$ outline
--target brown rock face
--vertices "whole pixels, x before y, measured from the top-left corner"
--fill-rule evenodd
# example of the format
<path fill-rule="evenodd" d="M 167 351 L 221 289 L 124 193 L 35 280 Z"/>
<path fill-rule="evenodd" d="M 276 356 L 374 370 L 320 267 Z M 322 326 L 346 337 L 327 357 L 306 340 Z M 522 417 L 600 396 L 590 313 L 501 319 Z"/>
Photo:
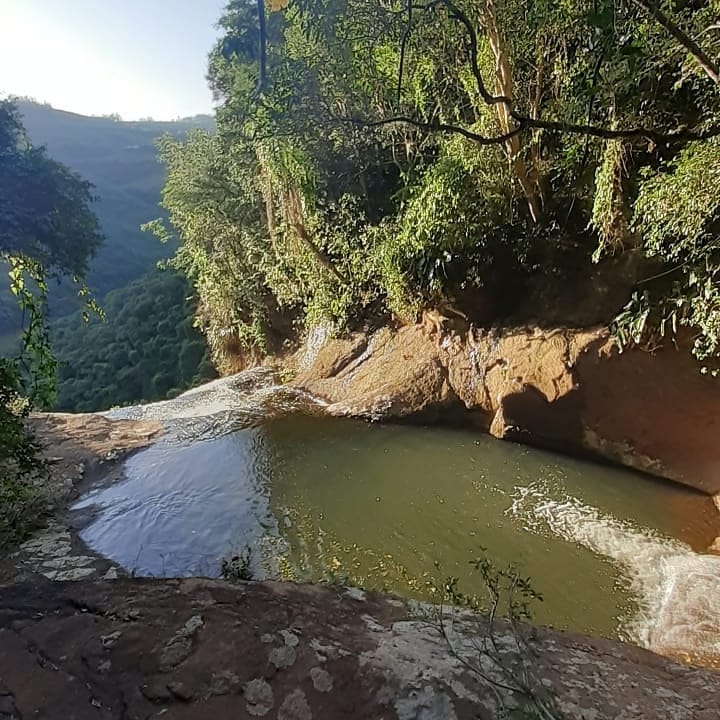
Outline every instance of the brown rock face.
<path fill-rule="evenodd" d="M 423 417 L 459 406 L 459 401 L 451 387 L 441 354 L 436 351 L 427 336 L 413 327 L 405 327 L 395 331 L 385 328 L 370 336 L 356 335 L 348 340 L 330 340 L 319 351 L 312 365 L 296 378 L 295 385 L 331 403 L 328 410 L 331 414 L 364 417 L 370 419 Z"/>
<path fill-rule="evenodd" d="M 605 330 L 543 330 L 536 328 L 481 331 L 473 329 L 454 333 L 439 329 L 433 333 L 421 324 L 326 343 L 295 381 L 295 385 L 329 402 L 329 412 L 378 419 L 425 417 L 430 413 L 447 413 L 478 423 L 497 437 L 540 445 L 566 452 L 590 454 L 692 486 L 709 494 L 720 494 L 720 380 L 702 375 L 687 350 L 668 347 L 651 354 L 637 349 L 619 354 Z"/>
<path fill-rule="evenodd" d="M 496 623 L 491 631 L 485 619 L 456 610 L 409 606 L 402 601 L 355 589 L 256 582 L 235 587 L 220 581 L 188 580 L 125 580 L 108 583 L 26 583 L 0 589 L 0 717 L 57 720 L 179 718 L 190 720 L 233 720 L 261 718 L 284 720 L 412 720 L 494 720 L 506 709 L 511 716 L 555 718 L 708 720 L 719 717 L 720 675 L 714 671 L 680 665 L 630 645 L 547 630 L 511 629 L 507 623 Z"/>

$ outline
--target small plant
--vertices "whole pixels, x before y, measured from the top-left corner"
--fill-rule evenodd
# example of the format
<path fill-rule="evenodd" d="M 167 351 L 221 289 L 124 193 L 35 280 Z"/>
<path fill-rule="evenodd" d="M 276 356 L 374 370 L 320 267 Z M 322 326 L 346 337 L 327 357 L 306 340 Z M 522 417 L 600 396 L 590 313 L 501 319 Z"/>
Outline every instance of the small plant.
<path fill-rule="evenodd" d="M 291 368 L 286 367 L 281 369 L 279 373 L 280 381 L 282 384 L 286 384 L 293 380 L 295 376 L 295 371 Z"/>
<path fill-rule="evenodd" d="M 320 581 L 321 583 L 341 587 L 349 587 L 354 585 L 348 574 L 338 569 L 328 567 L 324 569 Z"/>
<path fill-rule="evenodd" d="M 557 707 L 553 696 L 533 672 L 538 657 L 534 645 L 535 636 L 533 628 L 527 624 L 531 618 L 531 603 L 542 600 L 542 596 L 532 588 L 529 578 L 523 577 L 513 565 L 500 570 L 485 556 L 469 563 L 480 575 L 486 590 L 484 596 L 466 595 L 460 591 L 458 578 L 450 577 L 434 588 L 441 596 L 441 605 L 432 613 L 431 624 L 441 634 L 454 658 L 469 672 L 493 690 L 499 717 L 523 720 L 562 720 L 564 716 Z M 477 623 L 468 634 L 466 625 L 461 634 L 452 630 L 453 620 L 467 621 Z"/>
<path fill-rule="evenodd" d="M 221 576 L 226 580 L 230 582 L 249 581 L 255 579 L 252 567 L 252 548 L 247 546 L 238 554 L 234 555 L 230 558 L 223 558 L 221 565 Z"/>
<path fill-rule="evenodd" d="M 40 490 L 46 470 L 45 465 L 40 457 L 38 445 L 26 426 L 29 404 L 23 394 L 22 379 L 17 362 L 2 358 L 0 362 L 0 549 L 15 545 L 26 539 L 30 532 L 41 524 L 43 498 Z"/>

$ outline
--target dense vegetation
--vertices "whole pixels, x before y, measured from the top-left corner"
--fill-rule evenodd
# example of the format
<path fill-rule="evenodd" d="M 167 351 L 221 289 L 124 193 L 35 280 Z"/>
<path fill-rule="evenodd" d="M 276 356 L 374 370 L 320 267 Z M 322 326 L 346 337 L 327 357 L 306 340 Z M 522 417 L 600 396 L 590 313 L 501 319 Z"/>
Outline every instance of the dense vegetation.
<path fill-rule="evenodd" d="M 26 429 L 24 421 L 33 404 L 45 405 L 51 403 L 54 387 L 55 361 L 50 351 L 46 311 L 48 278 L 70 277 L 83 294 L 82 280 L 90 260 L 102 240 L 97 221 L 91 210 L 91 185 L 63 165 L 49 158 L 43 148 L 33 147 L 27 139 L 16 106 L 4 100 L 0 105 L 0 260 L 9 267 L 9 285 L 25 320 L 20 354 L 15 357 L 0 357 L 0 546 L 19 540 L 38 519 L 38 483 L 43 470 L 33 438 Z"/>
<path fill-rule="evenodd" d="M 168 390 L 185 389 L 198 378 L 209 377 L 207 364 L 201 370 L 203 350 L 196 347 L 200 338 L 192 328 L 193 306 L 185 300 L 192 292 L 173 274 L 159 275 L 154 267 L 174 252 L 174 246 L 164 246 L 141 231 L 141 224 L 155 216 L 166 171 L 158 160 L 155 143 L 162 134 L 181 139 L 192 128 L 214 129 L 213 118 L 201 116 L 170 122 L 125 122 L 113 117 L 87 117 L 57 110 L 43 104 L 25 100 L 15 103 L 31 144 L 47 146 L 46 153 L 92 182 L 93 207 L 105 238 L 87 267 L 86 286 L 90 295 L 108 307 L 107 319 L 100 330 L 100 319 L 96 317 L 87 329 L 82 322 L 89 317 L 83 306 L 88 296 L 78 297 L 81 286 L 73 283 L 71 277 L 50 279 L 48 286 L 48 313 L 54 344 L 57 339 L 60 365 L 56 408 L 67 410 L 97 410 L 124 403 L 165 398 Z M 22 334 L 23 316 L 6 280 L 0 280 L 0 354 L 11 355 L 17 351 Z M 141 351 L 140 370 L 117 365 L 124 356 L 127 362 L 127 349 L 117 352 L 123 336 Z M 135 311 L 140 299 L 147 300 L 152 293 L 157 299 L 144 305 L 148 313 L 137 319 Z M 106 298 L 107 293 L 134 284 L 114 298 Z M 99 339 L 110 344 L 105 348 L 86 344 Z M 158 331 L 158 341 L 150 348 L 149 335 Z M 197 358 L 191 373 L 187 366 L 191 358 Z M 177 326 L 168 331 L 168 317 Z M 178 345 L 173 350 L 168 343 L 178 339 Z M 129 381 L 129 375 L 143 379 Z"/>
<path fill-rule="evenodd" d="M 720 118 L 718 2 L 573 0 L 426 0 L 415 2 L 273 0 L 269 3 L 232 0 L 220 22 L 224 34 L 210 55 L 209 80 L 219 103 L 216 135 L 196 130 L 185 142 L 165 137 L 160 151 L 169 173 L 162 200 L 181 245 L 172 263 L 192 279 L 199 297 L 199 318 L 220 367 L 237 348 L 264 349 L 306 325 L 329 319 L 339 328 L 370 317 L 415 318 L 426 305 L 453 306 L 474 319 L 489 322 L 551 313 L 564 322 L 617 318 L 618 335 L 629 342 L 690 327 L 699 359 L 715 359 L 720 351 L 720 289 L 718 281 Z M 168 231 L 158 220 L 153 229 L 167 237 Z"/>
<path fill-rule="evenodd" d="M 36 146 L 46 145 L 49 155 L 79 174 L 93 185 L 94 207 L 105 237 L 105 241 L 90 264 L 87 282 L 95 297 L 101 301 L 110 290 L 122 287 L 152 269 L 156 263 L 172 253 L 173 247 L 164 247 L 141 232 L 140 224 L 157 215 L 157 205 L 166 173 L 157 158 L 156 139 L 165 133 L 180 139 L 192 128 L 202 127 L 213 129 L 212 118 L 203 116 L 170 122 L 125 122 L 109 117 L 88 117 L 58 110 L 47 105 L 21 100 L 17 105 L 29 139 Z M 53 317 L 59 317 L 75 311 L 80 307 L 73 284 L 65 282 L 60 285 L 53 283 L 50 288 L 50 308 Z M 0 295 L 0 334 L 16 332 L 19 325 L 17 305 L 8 292 Z"/>
<path fill-rule="evenodd" d="M 66 411 L 92 411 L 106 409 L 114 405 L 123 405 L 175 396 L 183 389 L 214 376 L 214 369 L 208 358 L 205 340 L 193 325 L 192 291 L 184 277 L 173 271 L 155 270 L 121 289 L 110 292 L 103 303 L 104 319 L 93 317 L 87 324 L 79 312 L 55 322 L 51 329 L 52 345 L 59 363 L 57 408 Z"/>

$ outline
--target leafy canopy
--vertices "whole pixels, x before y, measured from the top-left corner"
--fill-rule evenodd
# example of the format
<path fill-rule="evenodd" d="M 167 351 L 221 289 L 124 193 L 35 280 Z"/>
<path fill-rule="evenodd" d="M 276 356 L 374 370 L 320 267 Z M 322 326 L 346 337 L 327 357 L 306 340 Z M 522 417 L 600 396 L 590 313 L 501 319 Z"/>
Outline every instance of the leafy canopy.
<path fill-rule="evenodd" d="M 163 201 L 182 244 L 173 263 L 191 276 L 200 298 L 199 319 L 220 365 L 241 348 L 265 350 L 310 324 L 328 320 L 338 328 L 389 314 L 408 321 L 427 305 L 455 306 L 474 320 L 525 319 L 555 303 L 565 306 L 564 322 L 609 321 L 636 290 L 643 303 L 628 306 L 619 317 L 619 334 L 629 340 L 652 327 L 666 331 L 685 323 L 694 330 L 698 357 L 715 357 L 719 351 L 715 249 L 717 210 L 710 188 L 719 135 L 720 87 L 716 76 L 720 37 L 715 24 L 719 3 L 654 5 L 647 0 L 569 0 L 559 3 L 542 0 L 427 0 L 417 3 L 360 0 L 256 4 L 232 0 L 219 22 L 224 34 L 211 53 L 208 77 L 218 103 L 217 134 L 197 134 L 184 143 L 164 140 L 160 150 L 169 172 Z M 601 301 L 600 285 L 620 288 Z"/>

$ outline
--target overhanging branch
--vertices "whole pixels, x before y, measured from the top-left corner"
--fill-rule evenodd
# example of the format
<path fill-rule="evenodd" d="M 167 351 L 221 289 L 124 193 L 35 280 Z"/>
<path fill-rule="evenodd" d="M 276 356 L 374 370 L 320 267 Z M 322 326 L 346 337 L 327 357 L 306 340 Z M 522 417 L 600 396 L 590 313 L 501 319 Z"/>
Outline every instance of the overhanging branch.
<path fill-rule="evenodd" d="M 631 0 L 634 4 L 642 9 L 667 31 L 697 62 L 703 70 L 715 83 L 720 84 L 720 68 L 700 47 L 695 41 L 691 38 L 676 24 L 669 18 L 650 0 Z"/>
<path fill-rule="evenodd" d="M 511 99 L 507 96 L 491 94 L 486 87 L 479 67 L 478 34 L 471 20 L 452 0 L 433 0 L 422 8 L 427 11 L 442 6 L 447 10 L 449 18 L 460 23 L 467 33 L 470 53 L 470 68 L 474 78 L 478 93 L 487 105 L 507 105 L 509 115 L 517 124 L 517 128 L 505 135 L 494 138 L 487 138 L 457 126 L 422 123 L 406 117 L 396 117 L 376 122 L 379 124 L 388 124 L 392 122 L 406 122 L 429 131 L 455 132 L 481 144 L 488 145 L 502 142 L 527 129 L 534 129 L 602 138 L 606 140 L 644 138 L 659 144 L 680 140 L 703 140 L 720 136 L 720 126 L 699 130 L 695 128 L 678 128 L 668 131 L 639 127 L 624 129 L 606 128 L 593 125 L 544 120 L 538 117 L 530 117 L 522 114 L 514 107 Z M 676 26 L 650 4 L 651 0 L 630 0 L 653 12 L 657 20 L 663 19 L 663 24 L 703 66 L 706 72 L 717 82 L 717 68 L 698 46 Z"/>
<path fill-rule="evenodd" d="M 396 124 L 407 124 L 427 132 L 458 134 L 480 145 L 488 145 L 501 144 L 521 133 L 524 129 L 520 126 L 508 133 L 490 137 L 481 135 L 461 126 L 437 122 L 425 122 L 408 116 L 398 115 L 392 117 L 375 120 L 369 120 L 352 117 L 337 117 L 336 120 L 366 128 L 373 128 Z"/>
<path fill-rule="evenodd" d="M 408 124 L 426 132 L 458 134 L 480 145 L 487 146 L 504 143 L 528 129 L 539 129 L 595 137 L 610 140 L 645 138 L 658 144 L 681 140 L 704 140 L 720 136 L 720 125 L 702 130 L 687 129 L 665 132 L 640 127 L 624 129 L 614 129 L 597 127 L 592 125 L 538 120 L 522 116 L 513 116 L 518 124 L 516 128 L 507 133 L 495 136 L 484 136 L 458 125 L 436 122 L 425 122 L 405 115 L 398 115 L 377 120 L 370 120 L 353 117 L 335 117 L 338 121 L 366 128 L 373 128 L 396 124 Z"/>

